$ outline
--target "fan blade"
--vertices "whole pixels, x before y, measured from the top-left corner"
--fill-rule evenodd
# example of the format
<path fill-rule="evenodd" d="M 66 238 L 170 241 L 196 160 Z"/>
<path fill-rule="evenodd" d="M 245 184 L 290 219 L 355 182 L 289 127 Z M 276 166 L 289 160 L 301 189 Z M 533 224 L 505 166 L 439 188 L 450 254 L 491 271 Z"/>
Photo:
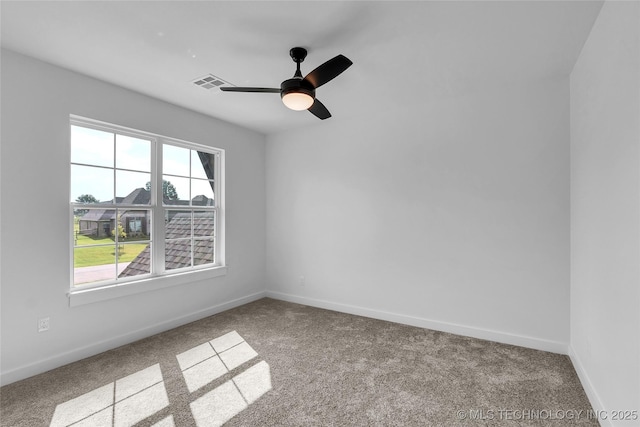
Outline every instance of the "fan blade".
<path fill-rule="evenodd" d="M 342 55 L 337 55 L 337 56 L 327 61 L 306 75 L 303 80 L 307 81 L 315 88 L 319 87 L 333 79 L 346 70 L 350 66 L 352 65 L 352 61 Z"/>
<path fill-rule="evenodd" d="M 273 88 L 251 87 L 220 87 L 220 91 L 236 92 L 261 93 L 280 93 L 280 88 Z"/>
<path fill-rule="evenodd" d="M 324 120 L 331 117 L 331 114 L 325 106 L 317 99 L 315 99 L 314 102 L 311 107 L 309 107 L 308 111 L 315 115 L 317 117 L 322 120 Z"/>

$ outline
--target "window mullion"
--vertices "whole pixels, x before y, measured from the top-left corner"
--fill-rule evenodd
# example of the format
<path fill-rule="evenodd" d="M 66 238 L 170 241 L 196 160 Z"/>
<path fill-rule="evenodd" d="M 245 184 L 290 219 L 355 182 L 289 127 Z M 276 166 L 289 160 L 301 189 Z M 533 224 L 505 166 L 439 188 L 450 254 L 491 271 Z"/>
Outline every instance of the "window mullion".
<path fill-rule="evenodd" d="M 222 154 L 219 152 L 215 154 L 214 167 L 214 199 L 215 215 L 214 242 L 214 263 L 217 265 L 225 265 L 225 252 L 223 249 L 225 244 L 224 240 L 225 236 L 224 230 L 225 224 L 225 213 L 221 211 L 224 207 L 224 190 L 221 177 L 225 175 L 222 169 L 225 163 L 222 158 Z"/>
<path fill-rule="evenodd" d="M 194 254 L 195 250 L 195 214 L 193 206 L 191 206 L 190 216 L 191 216 L 190 226 L 191 232 L 191 267 L 195 266 L 195 258 Z"/>
<path fill-rule="evenodd" d="M 189 210 L 190 216 L 190 267 L 194 267 L 194 252 L 195 248 L 194 239 L 194 214 L 192 200 L 192 187 L 191 189 L 192 181 L 192 150 L 189 150 L 189 165 L 188 188 L 188 197 L 187 195 L 190 211 Z"/>
<path fill-rule="evenodd" d="M 162 176 L 162 141 L 158 139 L 154 139 L 153 143 L 151 176 L 154 183 L 151 200 L 153 207 L 152 227 L 153 231 L 152 258 L 152 272 L 156 274 L 161 274 L 165 272 L 165 215 L 163 203 Z"/>
<path fill-rule="evenodd" d="M 111 233 L 114 233 L 114 241 L 115 245 L 114 249 L 115 271 L 115 280 L 118 280 L 119 251 L 119 236 L 118 229 L 120 216 L 119 215 L 119 210 L 116 206 L 115 212 L 114 230 L 111 230 Z M 117 197 L 116 193 L 117 183 L 117 158 L 116 160 L 117 152 L 117 135 L 114 131 L 113 136 L 113 190 L 112 194 L 113 198 L 112 200 L 113 204 L 117 206 Z"/>

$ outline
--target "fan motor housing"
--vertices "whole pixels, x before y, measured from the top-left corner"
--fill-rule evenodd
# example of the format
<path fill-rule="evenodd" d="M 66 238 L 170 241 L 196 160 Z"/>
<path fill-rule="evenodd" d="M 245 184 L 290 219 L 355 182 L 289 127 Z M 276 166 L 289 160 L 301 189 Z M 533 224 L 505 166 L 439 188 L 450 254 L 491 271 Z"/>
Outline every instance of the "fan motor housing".
<path fill-rule="evenodd" d="M 300 78 L 294 78 L 283 81 L 281 85 L 281 97 L 283 97 L 287 94 L 293 92 L 300 93 L 304 93 L 310 96 L 315 99 L 315 90 L 311 84 L 304 80 Z"/>

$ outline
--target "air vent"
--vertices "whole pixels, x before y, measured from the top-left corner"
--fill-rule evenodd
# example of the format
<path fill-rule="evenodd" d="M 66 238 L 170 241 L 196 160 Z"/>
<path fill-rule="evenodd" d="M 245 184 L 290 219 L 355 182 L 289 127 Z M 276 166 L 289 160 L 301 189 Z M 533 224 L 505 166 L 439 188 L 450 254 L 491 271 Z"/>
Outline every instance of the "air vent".
<path fill-rule="evenodd" d="M 211 74 L 209 74 L 204 76 L 193 81 L 194 84 L 200 87 L 208 90 L 222 86 L 232 86 L 231 84 L 224 80 Z"/>

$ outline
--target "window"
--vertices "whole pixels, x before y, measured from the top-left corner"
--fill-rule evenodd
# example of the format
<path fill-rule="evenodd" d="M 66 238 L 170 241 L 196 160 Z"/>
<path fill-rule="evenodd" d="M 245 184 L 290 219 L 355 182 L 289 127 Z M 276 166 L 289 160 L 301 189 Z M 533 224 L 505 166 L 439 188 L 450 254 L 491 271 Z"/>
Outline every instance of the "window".
<path fill-rule="evenodd" d="M 223 157 L 222 150 L 139 131 L 124 128 L 73 116 L 71 120 L 71 214 L 73 237 L 72 291 L 123 284 L 138 280 L 222 266 L 223 250 L 218 234 L 221 217 L 221 168 Z"/>

